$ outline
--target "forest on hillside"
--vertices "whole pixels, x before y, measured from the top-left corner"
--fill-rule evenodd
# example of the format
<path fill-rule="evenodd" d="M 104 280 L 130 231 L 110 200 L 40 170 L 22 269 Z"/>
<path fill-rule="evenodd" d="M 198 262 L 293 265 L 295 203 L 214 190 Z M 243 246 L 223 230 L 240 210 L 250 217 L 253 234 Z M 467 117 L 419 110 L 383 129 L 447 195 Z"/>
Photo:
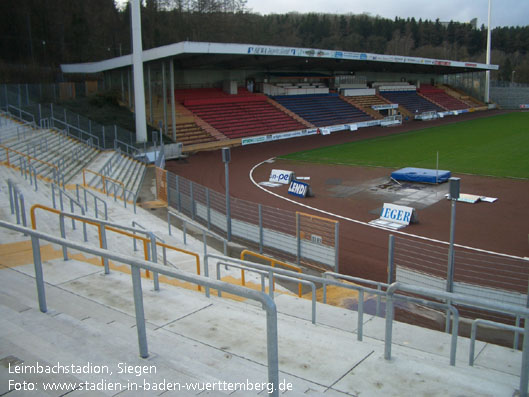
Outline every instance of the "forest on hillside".
<path fill-rule="evenodd" d="M 246 0 L 145 0 L 142 7 L 143 48 L 146 49 L 186 40 L 291 46 L 402 55 L 485 63 L 487 29 L 483 26 L 475 28 L 470 24 L 451 21 L 447 24 L 436 21 L 397 18 L 393 20 L 365 14 L 351 14 L 295 13 L 262 15 L 254 13 L 246 7 Z M 1 0 L 0 5 L 0 82 L 27 82 L 57 79 L 58 64 L 94 61 L 131 53 L 130 4 L 120 7 L 112 0 Z M 500 27 L 493 29 L 491 62 L 500 66 L 499 72 L 494 72 L 493 79 L 529 84 L 529 26 Z"/>

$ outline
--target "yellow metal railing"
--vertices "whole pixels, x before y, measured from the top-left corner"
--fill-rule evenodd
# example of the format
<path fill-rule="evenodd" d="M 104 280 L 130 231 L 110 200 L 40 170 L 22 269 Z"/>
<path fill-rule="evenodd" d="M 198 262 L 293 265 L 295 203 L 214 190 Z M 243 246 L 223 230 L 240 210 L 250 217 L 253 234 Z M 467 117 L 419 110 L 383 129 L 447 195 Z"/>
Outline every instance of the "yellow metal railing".
<path fill-rule="evenodd" d="M 10 163 L 9 154 L 9 152 L 12 152 L 24 157 L 27 158 L 29 164 L 30 163 L 31 165 L 31 161 L 38 162 L 46 165 L 56 169 L 58 171 L 59 169 L 57 165 L 52 163 L 47 162 L 33 157 L 27 154 L 10 148 L 0 144 L 0 148 L 4 149 L 6 152 L 6 165 L 10 166 L 11 167 L 15 167 L 16 165 Z"/>
<path fill-rule="evenodd" d="M 301 268 L 297 266 L 289 264 L 285 262 L 274 259 L 249 250 L 243 250 L 240 255 L 240 260 L 245 260 L 246 256 L 258 258 L 263 260 L 269 262 L 271 267 L 275 267 L 276 265 L 292 270 L 296 271 L 301 274 L 302 272 Z M 244 287 L 245 285 L 245 270 L 241 268 L 241 282 Z M 302 295 L 302 284 L 298 282 L 298 296 L 301 297 Z M 273 282 L 271 288 L 275 288 Z"/>
<path fill-rule="evenodd" d="M 107 194 L 106 187 L 106 182 L 107 180 L 112 182 L 121 186 L 123 190 L 123 194 L 125 194 L 125 186 L 123 182 L 110 178 L 109 177 L 94 171 L 85 168 L 81 171 L 83 171 L 83 186 L 94 188 L 92 187 L 87 185 L 86 182 L 86 172 L 91 173 L 102 178 L 103 190 L 102 188 L 103 193 Z M 117 197 L 115 194 L 114 195 Z"/>
<path fill-rule="evenodd" d="M 36 204 L 31 207 L 30 214 L 32 227 L 35 231 L 37 226 L 35 213 L 38 208 L 48 212 L 66 216 L 72 219 L 98 227 L 98 232 L 100 248 L 103 248 L 102 223 L 80 217 L 74 214 L 64 213 L 59 210 L 39 204 Z M 147 262 L 149 259 L 149 249 L 148 245 L 151 241 L 148 237 L 139 236 L 112 226 L 105 226 L 105 231 L 110 231 L 142 241 L 144 250 L 144 258 Z M 200 275 L 200 259 L 198 254 L 163 243 L 157 241 L 155 245 L 168 249 L 190 255 L 195 257 L 196 263 L 197 275 Z M 104 266 L 104 258 L 101 256 L 101 265 Z M 146 276 L 150 278 L 150 273 L 146 269 Z M 197 290 L 201 291 L 201 286 L 199 285 Z"/>

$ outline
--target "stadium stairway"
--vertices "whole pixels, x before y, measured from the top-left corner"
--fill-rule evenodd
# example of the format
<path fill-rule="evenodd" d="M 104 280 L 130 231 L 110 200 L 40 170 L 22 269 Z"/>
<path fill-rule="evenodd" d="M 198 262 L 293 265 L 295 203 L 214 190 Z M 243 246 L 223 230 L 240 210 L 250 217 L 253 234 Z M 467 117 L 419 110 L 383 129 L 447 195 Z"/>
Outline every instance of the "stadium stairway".
<path fill-rule="evenodd" d="M 143 162 L 132 158 L 115 151 L 111 151 L 104 154 L 94 163 L 85 168 L 85 174 L 82 181 L 88 186 L 106 193 L 109 191 L 116 197 L 125 197 L 130 200 L 135 196 L 140 189 L 146 170 L 147 165 Z M 102 159 L 107 159 L 99 169 L 96 168 Z"/>
<path fill-rule="evenodd" d="M 68 183 L 88 164 L 97 156 L 98 150 L 87 144 L 63 135 L 55 131 L 49 130 L 34 129 L 27 126 L 23 126 L 14 124 L 16 126 L 0 126 L 0 135 L 3 149 L 0 153 L 0 162 L 17 167 L 30 164 L 38 175 L 42 178 L 49 180 L 53 179 L 54 170 L 59 170 L 64 177 L 64 183 Z M 18 130 L 16 137 L 13 131 Z"/>
<path fill-rule="evenodd" d="M 341 99 L 360 109 L 369 115 L 374 119 L 382 119 L 383 117 L 380 113 L 372 109 L 371 106 L 374 105 L 388 104 L 390 102 L 378 96 L 374 95 L 369 95 L 367 96 L 349 96 L 351 97 L 340 96 Z"/>
<path fill-rule="evenodd" d="M 152 278 L 142 278 L 149 358 L 139 359 L 131 277 L 121 263 L 111 263 L 109 274 L 105 275 L 98 259 L 69 249 L 69 260 L 65 261 L 58 247 L 41 242 L 48 312 L 39 312 L 35 289 L 34 266 L 28 237 L 0 227 L 0 362 L 0 395 L 32 396 L 36 393 L 22 390 L 10 392 L 17 382 L 35 382 L 39 395 L 61 396 L 112 395 L 159 395 L 173 382 L 181 387 L 176 395 L 193 396 L 197 395 L 230 396 L 267 395 L 255 386 L 267 382 L 265 316 L 260 306 L 250 302 L 216 297 L 214 290 L 209 298 L 191 285 L 172 283 L 160 277 L 160 291 L 153 290 Z M 279 290 L 274 299 L 278 310 L 279 357 L 280 383 L 291 388 L 280 395 L 289 396 L 397 396 L 410 395 L 461 396 L 512 396 L 519 384 L 520 352 L 477 341 L 475 367 L 466 365 L 470 342 L 465 338 L 459 337 L 456 366 L 448 366 L 450 335 L 396 322 L 393 327 L 393 355 L 390 361 L 384 359 L 384 319 L 364 314 L 362 341 L 357 340 L 358 312 L 317 303 L 317 324 L 311 324 L 311 302 Z M 167 233 L 167 222 L 139 207 L 135 213 L 118 202 L 107 200 L 110 221 L 127 226 L 133 219 L 171 244 L 196 252 L 202 252 L 202 243 L 189 236 L 185 246 L 179 232 Z M 50 188 L 44 183 L 37 193 L 15 169 L 2 166 L 0 170 L 0 219 L 13 223 L 17 220 L 10 210 L 7 179 L 14 181 L 26 200 L 27 208 L 36 203 L 49 206 L 52 200 Z M 16 373 L 11 371 L 15 365 L 35 366 L 37 362 L 41 365 L 92 366 L 81 373 Z M 36 214 L 37 230 L 58 236 L 60 230 L 57 215 L 40 209 Z M 128 237 L 108 233 L 109 249 L 130 256 L 143 257 L 143 252 L 134 250 Z M 189 272 L 196 272 L 195 262 L 181 252 L 168 253 L 168 265 Z M 66 221 L 68 240 L 84 242 L 82 230 L 78 222 L 76 230 Z M 98 246 L 97 232 L 89 228 L 87 244 Z M 253 390 L 234 390 L 236 382 L 248 389 L 252 383 Z M 56 390 L 44 390 L 44 383 L 53 384 Z M 98 373 L 106 365 L 112 374 Z M 214 264 L 210 264 L 210 275 L 214 274 Z M 249 278 L 258 287 L 258 278 Z M 233 278 L 239 273 L 226 271 Z M 106 196 L 96 192 L 103 201 Z"/>

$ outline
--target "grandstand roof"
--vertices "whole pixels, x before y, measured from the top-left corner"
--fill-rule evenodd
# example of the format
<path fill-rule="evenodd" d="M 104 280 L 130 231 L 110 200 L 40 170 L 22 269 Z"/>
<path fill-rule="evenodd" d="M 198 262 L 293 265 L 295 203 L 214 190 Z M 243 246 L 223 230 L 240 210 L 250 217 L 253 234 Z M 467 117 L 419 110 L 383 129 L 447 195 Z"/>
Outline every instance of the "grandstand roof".
<path fill-rule="evenodd" d="M 283 70 L 312 71 L 316 70 L 341 71 L 355 71 L 368 70 L 376 72 L 398 72 L 403 71 L 421 73 L 449 74 L 475 71 L 498 70 L 498 65 L 435 59 L 332 50 L 246 44 L 200 42 L 193 42 L 185 41 L 143 51 L 142 57 L 144 62 L 154 61 L 169 58 L 174 58 L 176 67 L 180 69 L 210 69 L 214 68 L 227 69 L 264 69 L 274 71 Z M 60 65 L 64 74 L 79 73 L 86 74 L 103 72 L 132 65 L 132 54 L 96 62 Z"/>

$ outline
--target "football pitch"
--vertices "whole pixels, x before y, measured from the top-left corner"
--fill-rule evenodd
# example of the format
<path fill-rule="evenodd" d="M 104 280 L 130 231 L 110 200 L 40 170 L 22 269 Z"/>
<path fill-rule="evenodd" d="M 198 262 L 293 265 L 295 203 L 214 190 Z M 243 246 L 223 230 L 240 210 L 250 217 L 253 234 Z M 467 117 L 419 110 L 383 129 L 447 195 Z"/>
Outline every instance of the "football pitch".
<path fill-rule="evenodd" d="M 357 166 L 378 166 L 396 168 L 407 167 L 436 168 L 437 156 L 439 156 L 439 169 L 448 170 L 452 172 L 500 177 L 529 178 L 529 112 L 514 112 L 506 114 L 441 126 L 428 128 L 426 121 L 423 129 L 391 136 L 370 139 L 294 153 L 280 157 L 284 159 L 313 163 L 334 164 Z"/>

